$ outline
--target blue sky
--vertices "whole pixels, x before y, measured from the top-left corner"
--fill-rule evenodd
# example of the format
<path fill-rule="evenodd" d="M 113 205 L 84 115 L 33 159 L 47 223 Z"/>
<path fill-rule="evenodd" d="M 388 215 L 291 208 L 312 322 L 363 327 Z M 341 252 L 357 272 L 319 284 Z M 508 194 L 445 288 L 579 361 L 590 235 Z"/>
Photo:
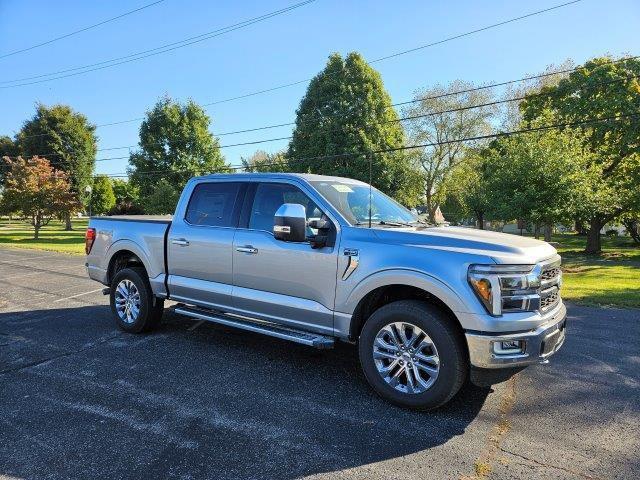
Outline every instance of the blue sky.
<path fill-rule="evenodd" d="M 565 2 L 561 0 L 521 1 L 382 1 L 348 1 L 318 0 L 309 5 L 213 39 L 142 60 L 52 82 L 0 90 L 0 134 L 12 135 L 34 113 L 35 103 L 67 103 L 97 125 L 140 117 L 164 94 L 180 100 L 191 98 L 202 104 L 312 77 L 323 68 L 329 53 L 358 51 L 370 60 Z M 606 54 L 640 54 L 640 4 L 637 0 L 587 0 L 511 24 L 375 64 L 394 102 L 410 99 L 416 89 L 460 79 L 482 83 L 520 78 L 570 58 L 579 63 L 591 57 Z M 298 3 L 294 0 L 228 2 L 197 0 L 166 0 L 161 3 L 108 24 L 49 45 L 0 60 L 0 82 L 98 62 L 180 40 Z M 71 1 L 0 0 L 0 54 L 39 43 L 144 5 L 152 0 L 101 2 Z M 208 107 L 214 134 L 292 121 L 306 85 L 302 84 L 274 92 Z M 139 121 L 98 128 L 99 149 L 137 144 Z M 228 162 L 235 164 L 259 148 L 273 152 L 287 147 L 287 140 L 222 149 Z M 290 136 L 290 126 L 275 129 L 220 137 L 221 145 Z M 98 173 L 117 173 L 126 171 L 127 159 L 97 162 Z M 127 149 L 98 151 L 98 158 L 127 156 Z"/>

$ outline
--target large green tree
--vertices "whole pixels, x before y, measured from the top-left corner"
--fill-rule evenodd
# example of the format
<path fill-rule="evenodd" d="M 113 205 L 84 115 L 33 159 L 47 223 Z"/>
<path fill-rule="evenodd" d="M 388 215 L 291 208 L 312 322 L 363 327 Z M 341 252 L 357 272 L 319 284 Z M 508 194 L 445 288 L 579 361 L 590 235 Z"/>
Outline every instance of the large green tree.
<path fill-rule="evenodd" d="M 439 188 L 441 194 L 445 199 L 442 205 L 443 213 L 446 219 L 458 222 L 468 218 L 473 217 L 479 229 L 484 229 L 486 215 L 490 208 L 487 187 L 487 159 L 489 148 L 468 150 L 463 158 L 454 165 Z"/>
<path fill-rule="evenodd" d="M 94 178 L 93 187 L 90 197 L 90 210 L 92 214 L 102 215 L 110 211 L 116 205 L 116 200 L 112 184 L 110 178 L 105 175 L 98 175 Z"/>
<path fill-rule="evenodd" d="M 40 156 L 48 159 L 53 168 L 64 171 L 69 177 L 72 191 L 76 194 L 82 205 L 87 206 L 88 196 L 85 191 L 86 187 L 92 185 L 92 176 L 94 171 L 97 146 L 97 138 L 95 134 L 95 126 L 89 122 L 85 116 L 75 111 L 66 105 L 56 105 L 49 107 L 38 103 L 35 115 L 24 123 L 15 140 L 19 154 L 25 157 Z M 67 230 L 71 229 L 71 212 L 67 212 L 65 216 Z"/>
<path fill-rule="evenodd" d="M 584 215 L 589 225 L 586 253 L 597 253 L 601 251 L 600 232 L 604 225 L 628 212 L 640 209 L 640 120 L 638 116 L 640 109 L 640 60 L 633 58 L 622 61 L 613 62 L 611 58 L 595 58 L 554 85 L 541 88 L 542 95 L 532 96 L 522 103 L 523 118 L 530 123 L 549 111 L 561 122 L 573 123 L 615 117 L 619 119 L 609 121 L 586 123 L 580 127 L 584 134 L 584 148 L 593 153 L 590 167 L 600 170 L 601 179 L 592 185 L 590 208 Z"/>
<path fill-rule="evenodd" d="M 297 111 L 296 124 L 288 151 L 289 170 L 356 178 L 368 182 L 371 177 L 373 185 L 408 205 L 416 205 L 418 198 L 417 177 L 408 156 L 399 150 L 382 153 L 371 153 L 381 150 L 399 149 L 405 145 L 404 132 L 379 73 L 371 68 L 359 53 L 351 53 L 344 59 L 338 54 L 331 54 L 324 70 L 312 79 Z M 371 175 L 368 170 L 371 161 Z"/>
<path fill-rule="evenodd" d="M 559 222 L 569 222 L 586 209 L 591 201 L 591 188 L 598 178 L 599 170 L 591 168 L 591 154 L 583 149 L 581 131 L 567 129 L 562 131 L 555 129 L 510 136 L 494 142 L 488 154 L 484 169 L 486 181 L 487 204 L 495 217 L 504 220 L 522 219 L 545 227 L 545 240 L 550 241 L 553 225 Z M 547 117 L 532 126 L 554 123 Z"/>
<path fill-rule="evenodd" d="M 147 114 L 140 128 L 139 150 L 130 155 L 130 182 L 140 190 L 141 203 L 146 209 L 149 199 L 155 199 L 156 186 L 162 181 L 164 191 L 167 195 L 172 188 L 171 198 L 176 197 L 190 177 L 215 172 L 224 171 L 227 167 L 220 152 L 218 141 L 209 131 L 210 119 L 201 107 L 191 100 L 183 105 L 165 96 Z M 151 206 L 149 210 L 157 210 Z"/>
<path fill-rule="evenodd" d="M 437 209 L 444 200 L 444 188 L 447 178 L 452 170 L 466 155 L 469 149 L 480 147 L 486 140 L 459 142 L 455 140 L 487 135 L 493 132 L 492 122 L 497 111 L 495 106 L 488 105 L 477 109 L 476 106 L 491 103 L 493 98 L 491 90 L 474 90 L 474 85 L 461 81 L 455 81 L 444 87 L 438 86 L 417 91 L 415 97 L 416 101 L 403 110 L 403 117 L 407 118 L 406 125 L 411 143 L 416 145 L 427 144 L 431 145 L 414 152 L 422 176 L 423 194 L 430 219 L 434 223 Z M 455 93 L 462 91 L 466 93 Z"/>

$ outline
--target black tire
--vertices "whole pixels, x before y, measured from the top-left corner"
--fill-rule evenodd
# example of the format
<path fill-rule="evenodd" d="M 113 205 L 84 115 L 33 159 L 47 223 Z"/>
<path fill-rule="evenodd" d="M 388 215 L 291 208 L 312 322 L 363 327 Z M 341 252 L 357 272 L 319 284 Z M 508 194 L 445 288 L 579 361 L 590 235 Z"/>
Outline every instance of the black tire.
<path fill-rule="evenodd" d="M 164 300 L 154 297 L 145 269 L 141 267 L 133 267 L 120 270 L 114 277 L 111 283 L 110 294 L 110 299 L 111 309 L 119 328 L 130 333 L 140 333 L 150 331 L 159 324 L 163 313 L 164 305 Z M 140 294 L 140 302 L 139 313 L 135 320 L 131 323 L 127 323 L 121 318 L 116 309 L 116 289 L 122 280 L 128 280 L 132 282 Z"/>
<path fill-rule="evenodd" d="M 368 382 L 381 397 L 399 406 L 419 410 L 432 410 L 447 403 L 459 390 L 466 380 L 469 371 L 466 349 L 460 334 L 446 314 L 436 307 L 425 302 L 414 300 L 404 300 L 388 304 L 375 311 L 365 322 L 359 338 L 359 354 L 362 367 Z M 375 337 L 381 329 L 392 322 L 407 322 L 419 327 L 430 337 L 437 350 L 440 362 L 438 374 L 434 383 L 422 393 L 409 393 L 398 391 L 383 379 L 376 366 L 373 353 Z"/>

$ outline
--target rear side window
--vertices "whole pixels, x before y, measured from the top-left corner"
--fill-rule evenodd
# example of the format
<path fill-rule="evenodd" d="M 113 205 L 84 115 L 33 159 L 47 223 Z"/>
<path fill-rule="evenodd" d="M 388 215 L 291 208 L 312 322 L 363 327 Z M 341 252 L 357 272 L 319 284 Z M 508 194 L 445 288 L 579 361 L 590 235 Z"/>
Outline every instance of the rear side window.
<path fill-rule="evenodd" d="M 218 182 L 214 183 L 202 183 L 196 186 L 193 192 L 186 211 L 185 220 L 192 225 L 199 225 L 225 227 L 230 227 L 235 226 L 234 221 L 234 208 L 238 201 L 238 196 L 240 189 L 240 183 L 224 182 Z"/>

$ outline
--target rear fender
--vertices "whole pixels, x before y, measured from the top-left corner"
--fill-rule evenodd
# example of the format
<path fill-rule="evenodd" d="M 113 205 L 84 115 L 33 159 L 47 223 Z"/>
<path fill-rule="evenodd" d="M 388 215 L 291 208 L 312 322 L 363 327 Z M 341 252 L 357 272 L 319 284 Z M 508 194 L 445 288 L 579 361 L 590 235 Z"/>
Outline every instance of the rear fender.
<path fill-rule="evenodd" d="M 165 276 L 164 267 L 164 258 L 154 259 L 150 251 L 132 240 L 124 239 L 115 241 L 109 248 L 105 257 L 108 259 L 107 265 L 109 265 L 114 256 L 120 252 L 125 251 L 129 251 L 137 256 L 142 263 L 147 273 L 152 290 L 155 295 L 162 296 L 166 296 L 166 289 L 164 283 Z"/>

